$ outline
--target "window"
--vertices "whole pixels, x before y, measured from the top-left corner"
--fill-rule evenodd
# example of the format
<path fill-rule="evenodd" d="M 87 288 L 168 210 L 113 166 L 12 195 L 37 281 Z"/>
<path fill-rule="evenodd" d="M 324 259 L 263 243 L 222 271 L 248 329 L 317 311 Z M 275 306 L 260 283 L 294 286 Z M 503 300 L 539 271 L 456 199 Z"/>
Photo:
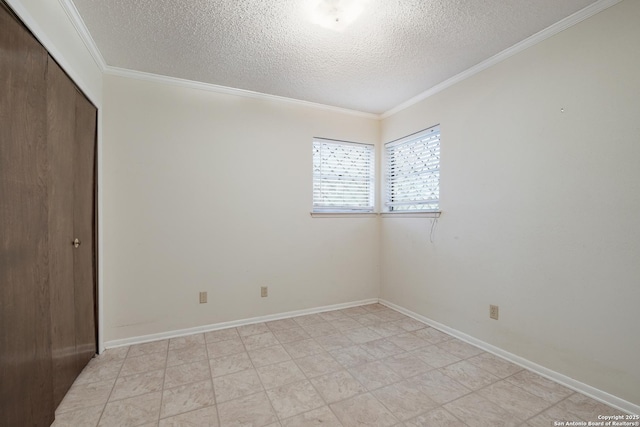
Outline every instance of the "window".
<path fill-rule="evenodd" d="M 440 131 L 438 125 L 423 131 L 389 143 L 385 144 L 386 158 L 386 197 L 385 204 L 389 212 L 404 211 L 439 211 L 440 151 Z"/>
<path fill-rule="evenodd" d="M 374 156 L 374 146 L 370 144 L 363 144 L 317 138 L 313 140 L 313 213 L 368 212 L 374 212 L 374 181 L 375 177 Z"/>

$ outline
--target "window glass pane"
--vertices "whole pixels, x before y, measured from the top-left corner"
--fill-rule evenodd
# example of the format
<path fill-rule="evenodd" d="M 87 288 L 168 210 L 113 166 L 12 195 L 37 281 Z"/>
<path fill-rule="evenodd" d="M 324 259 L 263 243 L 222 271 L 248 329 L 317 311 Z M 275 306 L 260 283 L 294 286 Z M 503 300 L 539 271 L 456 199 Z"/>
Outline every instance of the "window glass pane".
<path fill-rule="evenodd" d="M 439 126 L 435 126 L 419 133 L 385 145 L 386 155 L 386 181 L 387 187 L 385 204 L 389 211 L 439 210 L 440 155 L 440 133 Z"/>
<path fill-rule="evenodd" d="M 374 207 L 374 146 L 369 144 L 361 144 L 315 138 L 313 142 L 313 212 L 372 212 Z"/>

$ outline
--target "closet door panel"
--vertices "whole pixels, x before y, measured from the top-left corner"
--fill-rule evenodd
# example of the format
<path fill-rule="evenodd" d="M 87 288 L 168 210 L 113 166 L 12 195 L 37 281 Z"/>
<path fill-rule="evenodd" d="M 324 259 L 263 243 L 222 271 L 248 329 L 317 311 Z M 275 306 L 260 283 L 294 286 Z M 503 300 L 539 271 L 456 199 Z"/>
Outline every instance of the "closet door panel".
<path fill-rule="evenodd" d="M 52 398 L 50 332 L 47 214 L 46 78 L 47 53 L 21 24 L 0 3 L 0 324 L 0 426 L 49 426 L 53 420 L 54 408 Z"/>
<path fill-rule="evenodd" d="M 96 310 L 95 304 L 96 298 L 95 254 L 94 191 L 96 130 L 97 110 L 81 93 L 76 92 L 76 113 L 74 197 L 74 238 L 78 238 L 81 243 L 74 251 L 75 313 L 76 335 L 76 348 L 80 371 L 96 353 L 96 326 L 94 314 Z"/>
<path fill-rule="evenodd" d="M 76 89 L 67 76 L 53 60 L 49 58 L 47 77 L 47 109 L 49 160 L 50 167 L 49 186 L 49 230 L 51 313 L 54 403 L 56 408 L 79 373 L 76 356 L 75 297 L 73 258 L 75 249 L 72 244 L 74 238 L 73 211 L 74 201 L 75 121 Z"/>

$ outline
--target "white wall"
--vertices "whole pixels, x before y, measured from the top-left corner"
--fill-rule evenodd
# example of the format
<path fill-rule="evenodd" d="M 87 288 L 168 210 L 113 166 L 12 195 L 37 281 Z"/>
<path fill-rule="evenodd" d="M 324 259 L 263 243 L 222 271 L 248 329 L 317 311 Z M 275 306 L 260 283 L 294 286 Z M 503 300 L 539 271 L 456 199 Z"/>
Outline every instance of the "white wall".
<path fill-rule="evenodd" d="M 440 122 L 442 134 L 441 185 L 442 216 L 438 221 L 433 244 L 429 239 L 430 219 L 382 218 L 382 298 L 544 366 L 640 405 L 640 321 L 640 110 L 640 1 L 627 0 L 497 65 L 382 121 L 382 142 L 389 141 Z M 488 304 L 500 305 L 500 321 L 489 320 Z"/>
<path fill-rule="evenodd" d="M 380 123 L 376 120 L 280 102 L 253 99 L 106 75 L 104 89 L 104 272 L 105 340 L 108 341 L 264 315 L 378 297 L 379 291 L 379 235 L 377 218 L 311 218 L 312 165 L 311 146 L 313 136 L 377 143 Z M 198 304 L 198 291 L 208 291 L 208 304 Z M 259 297 L 262 285 L 269 285 L 269 298 Z"/>

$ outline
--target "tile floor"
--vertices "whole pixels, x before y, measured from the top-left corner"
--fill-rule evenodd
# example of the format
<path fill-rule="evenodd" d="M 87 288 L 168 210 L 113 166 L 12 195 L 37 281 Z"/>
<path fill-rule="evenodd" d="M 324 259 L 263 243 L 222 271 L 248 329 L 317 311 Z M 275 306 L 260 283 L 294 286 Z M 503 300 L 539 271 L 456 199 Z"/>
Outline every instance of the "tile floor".
<path fill-rule="evenodd" d="M 112 426 L 251 426 L 255 427 L 356 426 L 521 426 L 534 427 L 554 425 L 554 421 L 596 421 L 598 415 L 614 415 L 618 411 L 494 356 L 382 305 L 368 305 L 113 349 L 93 359 L 78 378 L 56 412 L 55 427 Z"/>

